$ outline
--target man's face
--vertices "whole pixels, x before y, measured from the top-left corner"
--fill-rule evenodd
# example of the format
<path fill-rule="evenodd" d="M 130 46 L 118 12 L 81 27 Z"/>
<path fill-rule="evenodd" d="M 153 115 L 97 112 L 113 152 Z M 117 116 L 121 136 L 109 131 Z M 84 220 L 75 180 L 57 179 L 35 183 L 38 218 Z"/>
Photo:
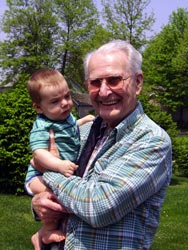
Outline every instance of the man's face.
<path fill-rule="evenodd" d="M 127 67 L 126 54 L 121 51 L 110 53 L 97 53 L 92 56 L 89 63 L 88 68 L 89 75 L 88 76 L 89 79 L 88 84 L 89 93 L 92 104 L 96 112 L 108 123 L 109 127 L 114 127 L 118 124 L 127 116 L 134 110 L 137 104 L 137 96 L 140 92 L 142 87 L 143 79 L 143 75 L 139 73 L 133 75 Z"/>

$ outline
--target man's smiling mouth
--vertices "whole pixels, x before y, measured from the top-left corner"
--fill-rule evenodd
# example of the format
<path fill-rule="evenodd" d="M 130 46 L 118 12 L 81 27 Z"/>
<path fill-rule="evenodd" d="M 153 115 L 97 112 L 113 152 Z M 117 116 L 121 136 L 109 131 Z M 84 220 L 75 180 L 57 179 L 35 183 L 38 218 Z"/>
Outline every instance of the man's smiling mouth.
<path fill-rule="evenodd" d="M 101 104 L 107 106 L 115 105 L 115 104 L 119 103 L 120 100 L 118 99 L 113 99 L 115 100 L 104 101 L 100 101 Z"/>

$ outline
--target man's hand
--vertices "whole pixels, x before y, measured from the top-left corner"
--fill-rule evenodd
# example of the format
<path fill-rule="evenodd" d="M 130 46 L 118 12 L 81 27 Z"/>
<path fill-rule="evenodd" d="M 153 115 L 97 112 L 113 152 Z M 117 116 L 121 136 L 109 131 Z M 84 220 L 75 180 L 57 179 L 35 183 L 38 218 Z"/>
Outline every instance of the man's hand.
<path fill-rule="evenodd" d="M 49 144 L 48 151 L 53 155 L 58 158 L 60 158 L 59 152 L 57 147 L 55 141 L 54 133 L 52 129 L 50 129 L 49 134 Z"/>
<path fill-rule="evenodd" d="M 34 196 L 32 200 L 32 205 L 35 211 L 42 221 L 46 222 L 55 220 L 59 220 L 63 215 L 63 213 L 67 213 L 66 209 L 62 208 L 64 207 L 58 203 L 56 198 L 54 194 L 50 192 L 46 191 L 47 192 L 43 192 Z"/>

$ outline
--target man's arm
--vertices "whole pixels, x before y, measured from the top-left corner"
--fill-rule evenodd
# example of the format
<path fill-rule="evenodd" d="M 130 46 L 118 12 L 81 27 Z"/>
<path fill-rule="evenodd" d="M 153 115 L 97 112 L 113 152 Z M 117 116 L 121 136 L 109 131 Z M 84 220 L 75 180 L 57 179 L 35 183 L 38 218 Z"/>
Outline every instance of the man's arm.
<path fill-rule="evenodd" d="M 169 138 L 162 138 L 158 136 L 152 136 L 149 141 L 147 137 L 147 143 L 140 141 L 133 144 L 127 152 L 118 157 L 115 161 L 111 159 L 111 151 L 102 158 L 95 162 L 95 166 L 91 174 L 82 179 L 79 177 L 74 176 L 67 178 L 56 173 L 46 172 L 43 177 L 44 181 L 50 187 L 61 203 L 68 211 L 73 213 L 94 227 L 103 227 L 115 223 L 125 216 L 128 213 L 133 210 L 162 189 L 160 195 L 163 197 L 158 197 L 161 207 L 165 193 L 166 187 L 168 186 L 171 172 L 171 144 Z"/>

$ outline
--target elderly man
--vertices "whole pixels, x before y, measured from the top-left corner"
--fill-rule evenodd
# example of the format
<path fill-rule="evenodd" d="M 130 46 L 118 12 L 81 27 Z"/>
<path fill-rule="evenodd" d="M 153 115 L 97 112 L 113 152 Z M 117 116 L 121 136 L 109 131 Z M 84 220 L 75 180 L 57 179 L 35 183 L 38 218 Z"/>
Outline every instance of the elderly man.
<path fill-rule="evenodd" d="M 159 223 L 160 212 L 170 180 L 172 168 L 171 151 L 171 141 L 167 133 L 149 118 L 144 112 L 141 104 L 137 98 L 141 91 L 143 82 L 143 74 L 141 68 L 142 56 L 131 44 L 121 40 L 114 40 L 102 46 L 98 49 L 86 55 L 84 64 L 85 70 L 85 77 L 93 107 L 98 115 L 90 128 L 88 124 L 81 127 L 81 135 L 82 149 L 78 163 L 77 175 L 68 178 L 58 173 L 46 172 L 43 176 L 45 184 L 50 187 L 54 195 L 48 191 L 33 197 L 33 206 L 35 210 L 43 220 L 56 217 L 63 211 L 70 214 L 67 226 L 67 231 L 64 249 L 87 250 L 104 250 L 117 249 L 136 250 L 140 249 L 145 250 L 150 248 Z M 53 201 L 55 195 L 62 206 Z"/>

